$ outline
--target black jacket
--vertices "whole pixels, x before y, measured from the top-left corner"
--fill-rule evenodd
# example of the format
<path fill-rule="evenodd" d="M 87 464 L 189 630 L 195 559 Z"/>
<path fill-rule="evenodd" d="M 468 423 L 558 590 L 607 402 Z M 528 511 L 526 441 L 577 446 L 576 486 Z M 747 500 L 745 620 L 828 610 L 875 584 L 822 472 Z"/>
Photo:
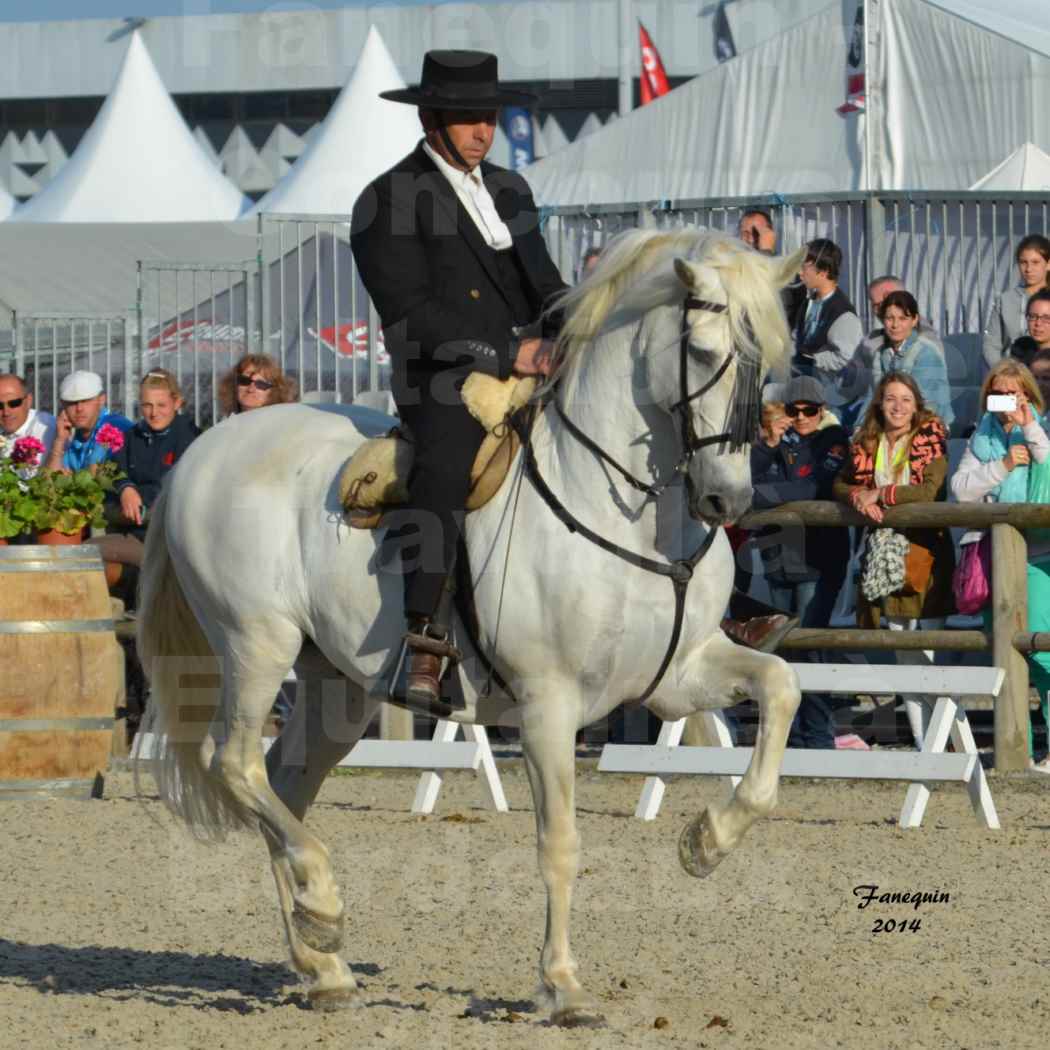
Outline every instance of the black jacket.
<path fill-rule="evenodd" d="M 393 362 L 395 390 L 415 373 L 430 373 L 456 366 L 466 371 L 481 371 L 503 378 L 509 377 L 518 344 L 514 329 L 522 324 L 505 292 L 493 255 L 451 186 L 421 146 L 369 185 L 357 200 L 353 212 L 351 243 L 358 269 L 381 318 L 386 345 Z M 530 322 L 538 319 L 546 303 L 565 287 L 541 237 L 537 209 L 525 180 L 515 173 L 483 162 L 480 171 L 498 212 L 511 232 L 518 273 L 531 313 Z"/>
<path fill-rule="evenodd" d="M 812 360 L 812 355 L 821 351 L 827 346 L 829 330 L 839 317 L 847 313 L 856 313 L 854 306 L 844 291 L 837 286 L 835 291 L 823 302 L 815 330 L 807 337 L 805 329 L 808 301 L 805 297 L 797 304 L 793 327 L 796 350 L 796 360 Z M 854 347 L 847 348 L 852 353 Z"/>
<path fill-rule="evenodd" d="M 801 437 L 790 428 L 775 448 L 758 441 L 752 448 L 751 459 L 753 506 L 756 510 L 775 508 L 784 503 L 801 500 L 831 500 L 833 482 L 848 456 L 849 438 L 845 429 L 833 419 L 808 437 Z M 842 528 L 804 528 L 772 527 L 760 531 L 758 541 L 767 576 L 775 582 L 797 582 L 816 579 L 825 574 L 844 574 L 849 560 L 849 531 Z"/>
<path fill-rule="evenodd" d="M 114 457 L 119 469 L 128 476 L 116 484 L 115 493 L 117 503 L 122 490 L 132 485 L 137 489 L 146 507 L 152 507 L 160 494 L 163 480 L 200 431 L 191 418 L 180 413 L 164 431 L 153 431 L 144 420 L 138 421 L 125 435 L 125 443 Z M 143 531 L 132 528 L 133 534 Z"/>

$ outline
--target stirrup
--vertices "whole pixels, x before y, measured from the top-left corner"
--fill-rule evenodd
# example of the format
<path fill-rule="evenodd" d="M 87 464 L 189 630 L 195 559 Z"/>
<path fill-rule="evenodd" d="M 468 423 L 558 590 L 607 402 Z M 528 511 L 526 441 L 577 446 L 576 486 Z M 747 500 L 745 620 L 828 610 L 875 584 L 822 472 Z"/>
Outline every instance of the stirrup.
<path fill-rule="evenodd" d="M 463 652 L 449 642 L 445 633 L 429 624 L 424 624 L 419 632 L 405 631 L 399 657 L 391 676 L 387 696 L 390 702 L 414 712 L 438 718 L 445 718 L 466 708 L 463 704 L 454 705 L 441 697 L 424 705 L 410 700 L 403 685 L 407 677 L 407 665 L 413 648 L 441 657 L 442 661 L 437 678 L 439 684 L 444 680 L 450 668 L 463 660 Z"/>

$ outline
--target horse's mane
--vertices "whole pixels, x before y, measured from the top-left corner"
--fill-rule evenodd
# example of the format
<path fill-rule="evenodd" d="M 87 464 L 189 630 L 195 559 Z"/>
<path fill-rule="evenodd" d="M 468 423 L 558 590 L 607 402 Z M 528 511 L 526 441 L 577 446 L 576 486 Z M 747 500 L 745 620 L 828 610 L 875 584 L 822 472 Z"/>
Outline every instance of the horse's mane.
<path fill-rule="evenodd" d="M 603 250 L 595 269 L 581 282 L 561 295 L 554 306 L 565 314 L 556 349 L 557 374 L 574 372 L 582 352 L 604 331 L 635 320 L 656 306 L 682 302 L 685 292 L 672 264 L 677 256 L 716 268 L 727 295 L 730 336 L 741 353 L 777 371 L 787 362 L 791 342 L 778 289 L 773 286 L 768 270 L 769 260 L 727 235 L 694 230 L 664 231 L 634 230 L 618 235 Z"/>

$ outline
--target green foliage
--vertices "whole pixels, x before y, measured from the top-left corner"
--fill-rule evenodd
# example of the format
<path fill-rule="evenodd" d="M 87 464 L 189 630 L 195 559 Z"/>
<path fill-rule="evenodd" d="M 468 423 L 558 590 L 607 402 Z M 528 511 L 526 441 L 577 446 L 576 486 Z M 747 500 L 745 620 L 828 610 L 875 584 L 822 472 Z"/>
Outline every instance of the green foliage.
<path fill-rule="evenodd" d="M 23 478 L 16 468 L 7 463 L 0 465 L 0 537 L 9 538 L 26 532 L 53 529 L 70 535 L 88 526 L 99 528 L 104 527 L 103 507 L 106 495 L 123 476 L 114 462 L 107 462 L 95 467 L 70 473 L 40 470 L 33 477 Z"/>

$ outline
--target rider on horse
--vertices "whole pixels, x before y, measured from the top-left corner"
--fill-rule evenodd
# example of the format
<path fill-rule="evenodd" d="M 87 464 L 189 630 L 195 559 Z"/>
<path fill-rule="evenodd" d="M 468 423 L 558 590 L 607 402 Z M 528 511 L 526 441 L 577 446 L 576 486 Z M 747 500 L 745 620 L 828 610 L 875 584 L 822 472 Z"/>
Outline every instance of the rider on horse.
<path fill-rule="evenodd" d="M 404 688 L 395 683 L 396 700 L 429 713 L 447 715 L 451 710 L 439 691 L 442 660 L 454 653 L 448 643 L 450 575 L 454 567 L 470 483 L 470 471 L 485 432 L 464 405 L 459 392 L 467 376 L 476 370 L 498 377 L 544 375 L 548 369 L 558 323 L 544 310 L 565 286 L 541 236 L 537 208 L 522 176 L 486 162 L 501 105 L 527 106 L 536 100 L 531 94 L 507 89 L 498 84 L 496 56 L 479 51 L 428 51 L 419 88 L 381 92 L 388 100 L 417 106 L 424 136 L 415 150 L 371 183 L 354 205 L 351 244 L 360 275 L 380 315 L 393 366 L 392 387 L 398 413 L 414 444 L 414 466 L 398 533 L 401 546 L 407 621 Z M 747 624 L 725 620 L 722 627 L 736 642 L 770 649 L 790 624 L 786 617 L 736 594 L 732 612 L 751 618 Z"/>

